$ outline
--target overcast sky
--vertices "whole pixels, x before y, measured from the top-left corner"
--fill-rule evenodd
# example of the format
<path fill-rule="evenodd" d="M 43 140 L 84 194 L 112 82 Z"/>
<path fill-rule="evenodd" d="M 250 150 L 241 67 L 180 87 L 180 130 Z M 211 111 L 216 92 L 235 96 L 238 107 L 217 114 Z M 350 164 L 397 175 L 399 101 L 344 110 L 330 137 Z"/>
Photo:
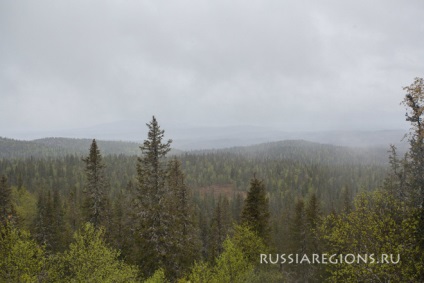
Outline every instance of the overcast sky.
<path fill-rule="evenodd" d="M 214 126 L 241 125 L 272 126 L 282 130 L 383 129 L 408 128 L 404 118 L 405 108 L 399 104 L 405 94 L 401 87 L 411 84 L 414 78 L 424 76 L 424 0 L 396 1 L 385 0 L 367 1 L 219 1 L 129 1 L 11 1 L 0 1 L 0 137 L 15 131 L 40 131 L 78 128 L 124 120 L 139 121 L 143 125 L 154 115 L 166 125 Z"/>

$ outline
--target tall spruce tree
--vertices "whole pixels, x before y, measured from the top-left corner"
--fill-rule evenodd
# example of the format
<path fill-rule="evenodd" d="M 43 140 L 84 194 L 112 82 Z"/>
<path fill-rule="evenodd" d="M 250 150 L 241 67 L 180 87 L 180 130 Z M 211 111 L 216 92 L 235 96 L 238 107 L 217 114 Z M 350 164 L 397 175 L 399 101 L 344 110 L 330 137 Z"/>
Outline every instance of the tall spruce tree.
<path fill-rule="evenodd" d="M 242 212 L 241 218 L 243 223 L 252 228 L 264 241 L 268 240 L 270 231 L 269 220 L 270 216 L 269 211 L 269 206 L 265 187 L 262 181 L 257 179 L 256 176 L 250 181 L 250 187 Z"/>
<path fill-rule="evenodd" d="M 12 221 L 15 219 L 14 210 L 11 198 L 11 188 L 9 187 L 7 178 L 4 174 L 0 179 L 0 219 L 3 224 L 7 222 L 8 221 Z"/>
<path fill-rule="evenodd" d="M 170 241 L 172 221 L 171 212 L 166 205 L 170 189 L 166 186 L 167 168 L 165 160 L 166 155 L 170 150 L 171 140 L 163 143 L 164 133 L 161 129 L 156 119 L 153 115 L 152 121 L 146 124 L 149 130 L 147 138 L 140 148 L 142 152 L 142 156 L 138 158 L 137 171 L 138 186 L 137 191 L 135 212 L 136 221 L 138 222 L 137 231 L 140 254 L 140 268 L 145 276 L 150 276 L 159 268 L 166 268 L 172 259 L 169 251 L 174 242 Z"/>
<path fill-rule="evenodd" d="M 289 236 L 291 241 L 291 252 L 300 254 L 306 252 L 306 233 L 307 228 L 306 224 L 305 205 L 304 200 L 301 198 L 296 200 L 294 210 L 294 214 L 291 220 L 290 227 L 290 232 Z"/>
<path fill-rule="evenodd" d="M 175 157 L 170 160 L 168 164 L 167 185 L 170 190 L 168 202 L 169 203 L 168 207 L 173 213 L 170 214 L 173 222 L 171 234 L 173 247 L 171 252 L 174 257 L 172 264 L 169 268 L 171 272 L 171 278 L 179 278 L 185 272 L 186 272 L 195 260 L 199 259 L 201 246 L 198 227 L 196 226 L 193 207 L 190 190 L 185 183 L 184 173 L 182 171 L 181 162 Z"/>
<path fill-rule="evenodd" d="M 108 215 L 107 211 L 108 207 L 107 188 L 107 183 L 105 175 L 105 165 L 101 154 L 95 139 L 92 140 L 88 156 L 82 159 L 85 164 L 85 171 L 87 180 L 84 191 L 85 195 L 83 206 L 83 210 L 86 221 L 89 221 L 96 228 L 107 223 L 108 219 Z"/>
<path fill-rule="evenodd" d="M 308 252 L 312 254 L 318 252 L 318 247 L 319 241 L 318 243 L 317 229 L 320 224 L 321 220 L 321 211 L 319 201 L 315 193 L 311 193 L 311 194 L 305 208 L 305 217 L 307 229 L 307 240 L 306 247 Z"/>
<path fill-rule="evenodd" d="M 223 244 L 229 233 L 231 229 L 232 222 L 229 204 L 228 198 L 220 195 L 217 203 L 215 207 L 211 222 L 209 233 L 208 257 L 211 262 L 215 261 L 219 255 L 223 252 L 224 249 Z"/>

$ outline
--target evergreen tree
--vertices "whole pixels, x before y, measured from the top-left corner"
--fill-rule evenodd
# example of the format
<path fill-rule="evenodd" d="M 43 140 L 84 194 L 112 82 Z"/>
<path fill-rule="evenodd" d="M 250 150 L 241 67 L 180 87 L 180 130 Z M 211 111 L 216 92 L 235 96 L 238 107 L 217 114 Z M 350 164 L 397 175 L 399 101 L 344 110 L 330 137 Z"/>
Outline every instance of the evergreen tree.
<path fill-rule="evenodd" d="M 384 182 L 384 188 L 397 198 L 403 201 L 406 200 L 408 192 L 407 191 L 407 177 L 409 172 L 408 163 L 408 153 L 406 153 L 402 159 L 399 159 L 396 146 L 390 144 L 390 149 L 388 152 L 390 153 L 389 157 L 390 171 Z"/>
<path fill-rule="evenodd" d="M 320 254 L 324 252 L 321 249 L 318 230 L 321 224 L 321 211 L 319 202 L 317 196 L 313 191 L 309 197 L 305 210 L 305 220 L 306 224 L 305 239 L 305 253 L 309 255 L 316 254 Z M 318 276 L 320 272 L 323 273 L 323 268 L 319 265 L 309 264 L 311 265 L 305 265 L 303 269 L 306 277 L 308 278 L 309 282 L 322 282 L 322 279 Z"/>
<path fill-rule="evenodd" d="M 147 125 L 149 129 L 148 133 L 148 137 L 140 148 L 143 156 L 138 158 L 137 169 L 138 189 L 136 199 L 136 221 L 138 221 L 137 231 L 139 244 L 139 249 L 142 251 L 140 261 L 141 270 L 145 275 L 150 276 L 160 267 L 166 268 L 171 260 L 169 252 L 172 242 L 170 238 L 172 221 L 171 212 L 166 206 L 169 190 L 166 185 L 167 170 L 165 160 L 166 154 L 170 151 L 171 139 L 164 143 L 162 142 L 164 135 L 164 130 L 161 130 L 155 117 L 153 116 L 152 121 Z"/>
<path fill-rule="evenodd" d="M 305 207 L 304 200 L 301 198 L 296 201 L 294 211 L 294 215 L 291 221 L 290 233 L 292 252 L 301 254 L 306 252 L 306 224 Z"/>
<path fill-rule="evenodd" d="M 132 188 L 132 184 L 130 181 L 127 186 L 123 189 L 118 192 L 114 199 L 111 222 L 113 228 L 111 229 L 110 234 L 112 241 L 113 246 L 117 249 L 121 251 L 123 257 L 128 261 L 135 263 L 136 259 L 132 255 L 136 249 L 134 241 L 134 237 L 130 237 L 132 233 L 131 228 L 133 224 L 130 216 L 132 211 L 131 210 L 131 204 Z"/>
<path fill-rule="evenodd" d="M 302 255 L 307 253 L 307 243 L 308 231 L 307 218 L 304 199 L 300 198 L 295 201 L 294 212 L 292 218 L 290 221 L 290 231 L 289 236 L 290 244 L 290 253 Z M 298 264 L 294 264 L 290 265 L 284 265 L 284 270 L 283 271 L 289 279 L 289 283 L 290 282 L 298 280 L 298 282 L 308 282 L 309 277 L 308 268 L 309 267 Z"/>
<path fill-rule="evenodd" d="M 107 184 L 105 176 L 105 165 L 104 163 L 95 139 L 93 139 L 88 156 L 83 159 L 85 166 L 85 170 L 87 181 L 84 192 L 85 194 L 85 198 L 83 206 L 84 215 L 87 221 L 91 222 L 95 228 L 107 224 L 108 219 L 108 215 L 107 211 L 108 207 L 108 201 L 106 189 L 107 188 Z"/>
<path fill-rule="evenodd" d="M 210 261 L 214 261 L 223 251 L 223 244 L 226 238 L 230 231 L 232 222 L 231 215 L 230 217 L 229 203 L 228 198 L 220 196 L 218 202 L 215 207 L 214 213 L 211 222 L 210 231 L 209 236 L 208 257 Z"/>
<path fill-rule="evenodd" d="M 317 197 L 315 193 L 312 193 L 309 198 L 305 211 L 307 229 L 308 229 L 308 243 L 307 251 L 313 253 L 317 253 L 318 243 L 316 232 L 319 225 L 321 221 L 321 214 L 319 202 Z"/>
<path fill-rule="evenodd" d="M 193 207 L 189 189 L 186 185 L 184 179 L 184 175 L 181 168 L 181 162 L 176 158 L 172 158 L 168 165 L 167 185 L 170 189 L 169 200 L 169 207 L 173 212 L 171 215 L 173 218 L 172 232 L 172 240 L 174 245 L 171 252 L 175 258 L 172 263 L 174 264 L 167 269 L 172 271 L 171 278 L 179 278 L 191 266 L 194 261 L 199 258 L 201 245 L 199 237 L 199 232 L 198 228 L 195 224 Z"/>
<path fill-rule="evenodd" d="M 247 225 L 253 229 L 263 240 L 268 240 L 270 231 L 269 222 L 270 217 L 268 200 L 266 196 L 266 190 L 263 182 L 254 177 L 250 183 L 250 188 L 243 208 L 241 217 L 242 223 Z"/>
<path fill-rule="evenodd" d="M 351 213 L 352 207 L 351 193 L 348 187 L 344 187 L 342 190 L 341 202 L 342 204 L 341 212 L 347 214 Z"/>
<path fill-rule="evenodd" d="M 0 219 L 2 224 L 6 223 L 6 221 L 14 221 L 15 219 L 14 210 L 11 198 L 11 188 L 9 187 L 7 177 L 3 175 L 0 179 Z"/>
<path fill-rule="evenodd" d="M 52 205 L 53 213 L 52 223 L 53 239 L 52 245 L 55 252 L 60 251 L 64 251 L 71 239 L 72 234 L 69 229 L 65 222 L 65 213 L 61 197 L 59 193 L 58 189 L 55 189 L 53 193 L 53 201 Z"/>
<path fill-rule="evenodd" d="M 37 212 L 36 216 L 34 220 L 34 225 L 33 234 L 36 241 L 41 245 L 45 245 L 47 249 L 52 249 L 52 233 L 53 235 L 52 227 L 53 219 L 52 202 L 51 198 L 50 191 L 46 194 L 43 190 L 39 194 L 37 204 Z"/>

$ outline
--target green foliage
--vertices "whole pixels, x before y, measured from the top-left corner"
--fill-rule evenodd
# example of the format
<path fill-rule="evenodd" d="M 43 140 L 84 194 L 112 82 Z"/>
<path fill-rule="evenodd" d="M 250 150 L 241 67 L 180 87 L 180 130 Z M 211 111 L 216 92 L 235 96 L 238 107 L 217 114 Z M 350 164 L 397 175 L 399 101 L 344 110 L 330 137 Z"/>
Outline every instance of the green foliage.
<path fill-rule="evenodd" d="M 25 231 L 20 231 L 12 226 L 8 223 L 0 225 L 0 282 L 38 282 L 46 278 L 46 260 L 43 248 L 39 247 L 30 237 L 29 233 Z"/>
<path fill-rule="evenodd" d="M 188 275 L 187 282 L 194 283 L 203 283 L 212 282 L 213 278 L 213 269 L 208 262 L 201 261 L 199 262 L 195 262 L 194 266 L 193 266 L 190 274 Z"/>
<path fill-rule="evenodd" d="M 250 226 L 240 225 L 236 225 L 234 228 L 234 234 L 232 240 L 236 246 L 242 251 L 244 256 L 250 264 L 256 265 L 259 262 L 260 254 L 267 254 L 270 250 L 263 238 L 259 236 L 257 232 L 253 230 Z"/>
<path fill-rule="evenodd" d="M 406 94 L 403 102 L 408 108 L 405 119 L 411 123 L 411 131 L 409 141 L 410 145 L 409 156 L 410 157 L 407 161 L 408 177 L 407 181 L 406 192 L 403 198 L 413 206 L 419 209 L 418 218 L 418 224 L 416 228 L 417 244 L 422 254 L 424 254 L 424 126 L 423 122 L 424 108 L 424 78 L 416 78 L 410 86 L 404 87 Z M 420 280 L 424 281 L 424 272 L 421 271 Z"/>
<path fill-rule="evenodd" d="M 373 193 L 361 194 L 355 200 L 355 210 L 346 215 L 335 216 L 331 215 L 326 218 L 321 228 L 323 240 L 327 242 L 329 255 L 334 254 L 374 255 L 377 262 L 382 254 L 392 254 L 396 262 L 398 253 L 402 260 L 397 264 L 385 264 L 356 262 L 352 264 L 341 263 L 328 265 L 330 273 L 329 282 L 364 282 L 377 280 L 381 282 L 418 282 L 417 271 L 422 270 L 422 262 L 419 262 L 420 256 L 417 249 L 414 245 L 414 230 L 417 224 L 414 213 L 401 202 L 385 191 L 377 191 Z"/>
<path fill-rule="evenodd" d="M 212 282 L 246 282 L 249 277 L 253 274 L 254 268 L 252 263 L 250 263 L 248 258 L 243 252 L 242 248 L 237 246 L 235 242 L 228 237 L 224 242 L 224 251 L 217 259 L 214 271 L 214 276 Z"/>
<path fill-rule="evenodd" d="M 19 188 L 15 187 L 11 187 L 11 194 L 12 204 L 16 212 L 17 217 L 19 220 L 19 227 L 26 230 L 30 229 L 35 217 L 37 208 L 37 199 L 35 195 L 29 192 L 23 187 Z"/>
<path fill-rule="evenodd" d="M 70 245 L 69 249 L 62 254 L 56 255 L 56 273 L 58 282 L 133 282 L 137 282 L 138 269 L 125 263 L 118 259 L 119 255 L 119 251 L 109 248 L 105 243 L 104 238 L 104 229 L 95 229 L 92 224 L 86 223 L 81 230 L 74 235 L 74 242 Z"/>
<path fill-rule="evenodd" d="M 282 278 L 280 274 L 274 270 L 269 272 L 264 269 L 258 268 L 259 262 L 260 254 L 270 252 L 262 240 L 249 226 L 235 226 L 233 237 L 227 237 L 223 244 L 223 251 L 216 259 L 214 265 L 204 262 L 197 262 L 193 267 L 191 272 L 187 278 L 188 282 L 259 282 L 264 278 Z"/>
<path fill-rule="evenodd" d="M 165 283 L 170 282 L 166 279 L 165 274 L 165 273 L 163 269 L 157 269 L 154 274 L 146 280 L 145 279 L 144 283 Z"/>
<path fill-rule="evenodd" d="M 196 263 L 192 270 L 191 274 L 188 277 L 188 282 L 197 283 L 205 283 L 209 282 L 213 283 L 238 282 L 247 282 L 248 278 L 253 275 L 254 267 L 249 261 L 243 253 L 242 249 L 235 244 L 229 237 L 224 242 L 224 252 L 218 257 L 214 266 L 211 266 L 207 263 Z"/>

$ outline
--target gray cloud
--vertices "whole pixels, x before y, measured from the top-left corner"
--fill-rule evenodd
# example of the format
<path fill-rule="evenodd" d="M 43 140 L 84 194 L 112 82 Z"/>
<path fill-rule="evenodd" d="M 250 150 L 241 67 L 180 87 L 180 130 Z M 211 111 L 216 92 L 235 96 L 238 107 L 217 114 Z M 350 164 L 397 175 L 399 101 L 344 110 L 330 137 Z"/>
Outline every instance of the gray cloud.
<path fill-rule="evenodd" d="M 235 125 L 239 124 L 270 125 L 286 130 L 309 130 L 342 128 L 373 129 L 405 127 L 403 109 L 399 104 L 403 95 L 402 86 L 408 85 L 417 76 L 423 76 L 424 67 L 421 62 L 424 57 L 424 23 L 420 19 L 424 11 L 424 3 L 420 1 L 381 1 L 257 1 L 1 1 L 0 6 L 0 100 L 0 131 L 6 132 L 11 129 L 41 129 L 75 128 L 122 120 L 140 120 L 143 124 L 154 114 L 168 123 L 189 123 L 193 125 Z"/>

